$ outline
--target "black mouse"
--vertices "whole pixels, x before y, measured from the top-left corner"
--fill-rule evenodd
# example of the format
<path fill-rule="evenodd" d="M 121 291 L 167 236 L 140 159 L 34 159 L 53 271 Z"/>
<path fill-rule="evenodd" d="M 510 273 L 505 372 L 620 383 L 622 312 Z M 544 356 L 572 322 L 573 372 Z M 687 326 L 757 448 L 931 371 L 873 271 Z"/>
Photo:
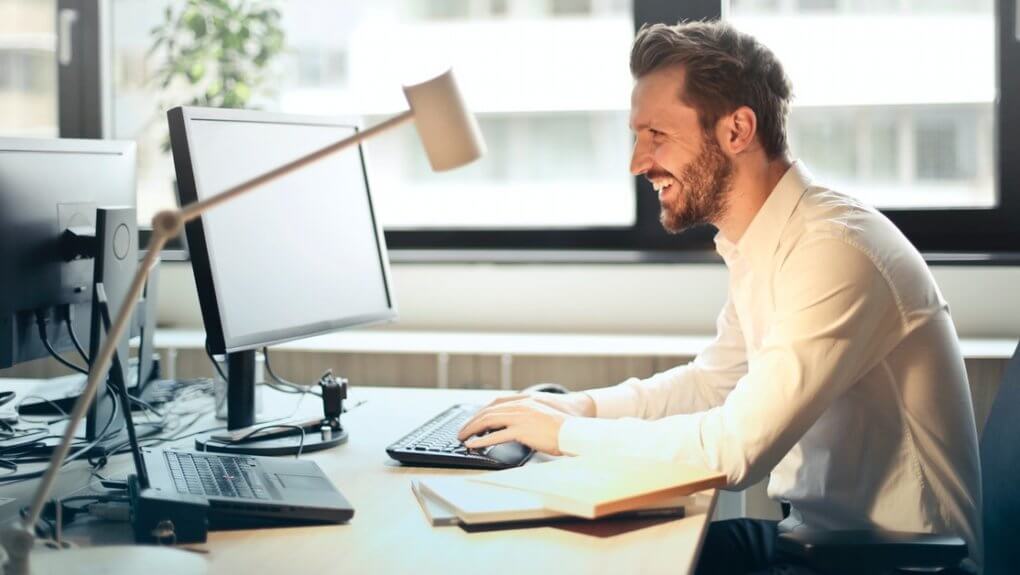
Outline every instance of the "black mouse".
<path fill-rule="evenodd" d="M 521 391 L 524 393 L 540 392 L 560 394 L 566 394 L 570 392 L 567 388 L 562 385 L 554 383 L 539 383 L 530 386 Z"/>

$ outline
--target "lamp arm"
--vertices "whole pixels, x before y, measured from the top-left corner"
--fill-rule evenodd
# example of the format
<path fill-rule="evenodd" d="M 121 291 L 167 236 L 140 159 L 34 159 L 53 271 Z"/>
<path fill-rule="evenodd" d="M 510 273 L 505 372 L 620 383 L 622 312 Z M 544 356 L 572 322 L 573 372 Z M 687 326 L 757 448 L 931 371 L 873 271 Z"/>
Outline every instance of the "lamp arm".
<path fill-rule="evenodd" d="M 365 130 L 357 132 L 353 135 L 245 182 L 214 196 L 188 205 L 181 209 L 181 214 L 184 222 L 190 221 L 207 210 L 218 205 L 229 201 L 253 188 L 263 185 L 304 166 L 315 162 L 324 157 L 358 143 L 413 119 L 413 110 L 408 110 L 402 113 Z"/>
<path fill-rule="evenodd" d="M 134 276 L 126 298 L 117 315 L 97 356 L 93 360 L 86 385 L 74 405 L 60 443 L 54 451 L 47 468 L 34 495 L 29 511 L 22 523 L 23 528 L 30 533 L 34 533 L 34 527 L 38 520 L 63 462 L 70 450 L 78 425 L 83 418 L 95 394 L 99 382 L 106 377 L 117 342 L 127 326 L 134 308 L 131 302 L 137 302 L 141 296 L 148 273 L 168 240 L 178 235 L 183 229 L 185 223 L 195 219 L 208 210 L 320 159 L 413 119 L 413 110 L 408 110 L 381 123 L 238 185 L 212 197 L 188 205 L 178 210 L 168 210 L 157 213 L 152 220 L 153 231 L 146 256 Z"/>
<path fill-rule="evenodd" d="M 63 462 L 69 451 L 79 424 L 83 418 L 95 394 L 99 383 L 107 374 L 117 342 L 127 326 L 135 306 L 129 304 L 136 301 L 141 297 L 148 271 L 158 258 L 163 247 L 169 238 L 154 232 L 147 253 L 132 281 L 127 296 L 116 317 L 97 357 L 93 360 L 86 385 L 74 405 L 59 445 L 54 450 L 47 468 L 34 495 L 29 511 L 23 521 L 23 527 L 30 532 L 34 532 L 34 527 L 37 522 Z"/>

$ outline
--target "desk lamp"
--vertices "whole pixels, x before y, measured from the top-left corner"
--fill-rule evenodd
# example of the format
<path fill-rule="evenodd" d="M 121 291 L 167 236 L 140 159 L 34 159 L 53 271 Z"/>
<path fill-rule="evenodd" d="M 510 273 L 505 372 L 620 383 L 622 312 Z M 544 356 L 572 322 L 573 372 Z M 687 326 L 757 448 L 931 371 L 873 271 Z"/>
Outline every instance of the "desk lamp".
<path fill-rule="evenodd" d="M 419 84 L 403 87 L 410 109 L 381 123 L 229 189 L 217 195 L 178 209 L 158 212 L 152 219 L 152 234 L 146 255 L 133 279 L 125 302 L 139 301 L 149 271 L 168 240 L 180 234 L 185 224 L 209 210 L 316 161 L 413 119 L 433 171 L 443 171 L 459 167 L 478 159 L 485 153 L 485 145 L 475 119 L 467 110 L 451 70 Z M 134 306 L 124 305 L 116 316 L 90 371 L 86 385 L 74 406 L 59 445 L 55 450 L 33 498 L 29 511 L 19 526 L 5 529 L 0 536 L 0 551 L 6 550 L 5 575 L 29 575 L 30 554 L 34 543 L 34 529 L 64 460 L 68 453 L 77 428 L 95 394 L 98 383 L 107 376 L 117 341 L 128 324 Z M 164 573 L 176 575 L 207 572 L 206 561 L 196 554 L 169 548 L 142 546 L 104 546 L 33 554 L 32 558 L 35 573 L 68 573 L 87 565 L 93 568 L 104 565 L 103 573 Z"/>

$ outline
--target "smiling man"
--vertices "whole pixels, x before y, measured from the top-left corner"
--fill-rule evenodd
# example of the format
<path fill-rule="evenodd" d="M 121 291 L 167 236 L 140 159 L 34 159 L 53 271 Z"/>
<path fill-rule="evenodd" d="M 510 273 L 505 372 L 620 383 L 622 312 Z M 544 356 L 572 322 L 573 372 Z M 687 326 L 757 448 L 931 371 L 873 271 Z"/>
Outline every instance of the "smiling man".
<path fill-rule="evenodd" d="M 980 477 L 975 423 L 964 365 L 949 310 L 921 256 L 887 218 L 853 198 L 815 184 L 802 162 L 790 160 L 785 127 L 792 87 L 777 59 L 763 44 L 723 23 L 697 23 L 646 26 L 637 34 L 631 56 L 633 88 L 631 126 L 636 136 L 631 171 L 651 181 L 660 198 L 662 226 L 674 233 L 702 223 L 717 226 L 716 246 L 730 273 L 727 301 L 717 320 L 717 339 L 692 362 L 645 379 L 631 379 L 613 387 L 559 396 L 538 394 L 506 397 L 481 410 L 460 432 L 470 448 L 514 440 L 551 454 L 617 453 L 672 458 L 726 473 L 729 488 L 742 489 L 769 476 L 768 493 L 790 511 L 783 523 L 741 519 L 711 524 L 698 568 L 703 573 L 807 572 L 774 550 L 777 531 L 788 529 L 882 529 L 955 534 L 967 541 L 973 563 L 980 563 Z"/>

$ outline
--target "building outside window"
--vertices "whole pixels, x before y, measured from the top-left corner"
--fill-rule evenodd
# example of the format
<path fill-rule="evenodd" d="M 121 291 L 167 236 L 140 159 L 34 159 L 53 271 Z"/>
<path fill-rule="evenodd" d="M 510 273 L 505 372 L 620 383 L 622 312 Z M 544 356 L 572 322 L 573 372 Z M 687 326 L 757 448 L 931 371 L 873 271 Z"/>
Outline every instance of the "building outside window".
<path fill-rule="evenodd" d="M 57 69 L 55 0 L 4 0 L 0 5 L 0 136 L 54 137 L 58 134 L 56 77 Z"/>
<path fill-rule="evenodd" d="M 631 85 L 628 58 L 636 21 L 674 21 L 720 15 L 767 44 L 783 62 L 795 88 L 788 133 L 793 156 L 804 159 L 819 181 L 883 209 L 922 249 L 1013 245 L 1011 219 L 1020 215 L 1005 185 L 1000 189 L 997 145 L 1010 142 L 1009 110 L 998 111 L 996 100 L 1018 81 L 1007 45 L 995 49 L 999 23 L 994 0 L 721 0 L 718 6 L 659 0 L 250 0 L 246 5 L 278 8 L 284 49 L 266 67 L 267 83 L 253 90 L 248 107 L 290 113 L 349 117 L 368 126 L 405 109 L 400 85 L 415 82 L 454 66 L 469 105 L 476 113 L 491 152 L 483 160 L 461 171 L 432 174 L 412 127 L 406 127 L 365 143 L 369 174 L 382 222 L 398 246 L 457 248 L 477 247 L 662 250 L 710 249 L 710 237 L 702 232 L 667 237 L 658 224 L 658 204 L 649 188 L 628 174 L 632 136 L 627 128 Z M 155 211 L 175 204 L 174 173 L 167 148 L 165 109 L 189 100 L 189 87 L 178 78 L 164 87 L 159 81 L 165 50 L 152 50 L 158 29 L 187 6 L 188 0 L 107 0 L 101 27 L 103 73 L 97 77 L 107 98 L 103 109 L 78 113 L 103 117 L 102 137 L 133 140 L 139 144 L 139 219 L 146 223 Z M 57 91 L 59 9 L 56 0 L 6 0 L 0 3 L 0 135 L 56 136 L 62 123 L 56 111 L 75 95 Z M 944 242 L 940 233 L 950 222 L 969 231 Z"/>
<path fill-rule="evenodd" d="M 634 183 L 628 172 L 630 138 L 627 127 L 630 83 L 627 59 L 634 28 L 629 0 L 529 0 L 449 1 L 369 0 L 342 3 L 329 0 L 295 0 L 279 3 L 286 46 L 274 69 L 275 82 L 253 100 L 254 107 L 290 113 L 351 116 L 368 126 L 406 108 L 400 87 L 453 66 L 471 108 L 477 113 L 490 153 L 476 165 L 446 174 L 432 174 L 413 128 L 404 128 L 365 144 L 370 178 L 383 224 L 388 230 L 480 228 L 519 229 L 634 225 L 635 217 Z M 149 31 L 163 22 L 166 3 L 149 0 L 113 0 L 113 137 L 138 140 L 140 157 L 139 217 L 145 222 L 156 210 L 173 204 L 172 169 L 165 147 L 165 121 L 160 108 L 174 104 L 173 89 L 162 90 L 151 81 L 162 62 L 146 54 L 153 38 Z M 178 10 L 182 2 L 168 4 Z"/>
<path fill-rule="evenodd" d="M 795 94 L 789 125 L 791 147 L 825 183 L 857 195 L 869 203 L 884 208 L 984 208 L 997 206 L 994 170 L 995 28 L 993 0 L 731 0 L 727 17 L 737 27 L 758 37 L 777 54 L 791 77 Z"/>

